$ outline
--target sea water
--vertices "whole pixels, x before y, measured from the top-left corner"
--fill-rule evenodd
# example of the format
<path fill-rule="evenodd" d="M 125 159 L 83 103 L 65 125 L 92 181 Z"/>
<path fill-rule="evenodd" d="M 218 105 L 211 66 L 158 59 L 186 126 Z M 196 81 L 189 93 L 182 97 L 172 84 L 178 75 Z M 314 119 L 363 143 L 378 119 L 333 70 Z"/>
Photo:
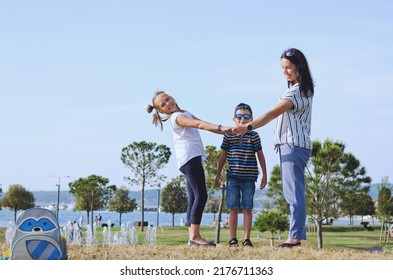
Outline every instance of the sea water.
<path fill-rule="evenodd" d="M 161 213 L 144 211 L 144 221 L 148 223 L 149 226 L 172 226 L 172 219 L 174 219 L 174 226 L 184 226 L 184 222 L 186 219 L 186 213 L 177 213 L 172 218 L 172 214 L 160 212 Z M 78 222 L 81 227 L 87 227 L 87 211 L 81 211 L 59 210 L 59 223 L 61 228 L 74 221 Z M 102 215 L 102 223 L 112 224 L 116 227 L 120 227 L 120 214 L 116 212 L 106 211 L 93 211 L 93 220 L 95 216 Z M 14 211 L 8 210 L 3 208 L 0 212 L 0 227 L 7 227 L 9 223 L 14 221 Z M 121 220 L 122 224 L 126 224 L 141 221 L 141 217 L 142 213 L 138 211 L 135 212 L 123 213 Z M 204 213 L 202 217 L 201 226 L 213 226 L 215 218 L 217 220 L 217 214 L 208 213 Z M 334 225 L 350 225 L 349 218 L 341 218 L 333 222 Z M 364 221 L 368 221 L 371 226 L 376 225 L 380 225 L 380 223 L 377 219 L 373 220 L 369 218 L 364 218 Z M 238 222 L 239 220 L 239 226 L 243 226 L 243 215 L 239 212 Z M 359 225 L 362 220 L 358 217 L 354 220 L 354 225 Z M 222 214 L 222 220 L 224 220 L 230 214 Z M 255 221 L 257 214 L 253 214 L 253 220 Z M 156 223 L 158 218 L 159 224 Z M 16 213 L 22 212 L 21 210 Z"/>
<path fill-rule="evenodd" d="M 175 226 L 183 226 L 186 219 L 186 213 L 177 213 L 172 218 L 172 214 L 160 212 L 161 213 L 153 212 L 144 211 L 144 220 L 150 226 L 172 226 L 172 219 Z M 75 220 L 81 227 L 86 227 L 88 219 L 86 211 L 79 211 L 59 210 L 59 223 L 62 228 Z M 106 211 L 93 211 L 93 223 L 96 216 L 101 215 L 102 217 L 101 224 L 114 224 L 115 227 L 120 227 L 120 214 L 116 212 Z M 0 227 L 7 227 L 8 223 L 14 221 L 14 211 L 8 210 L 3 208 L 0 212 Z M 141 221 L 142 213 L 138 211 L 135 212 L 123 213 L 121 219 L 121 223 L 124 224 Z M 215 218 L 217 218 L 217 214 L 204 213 L 202 217 L 201 226 L 212 226 Z M 239 213 L 239 225 L 242 225 L 243 215 Z M 226 216 L 225 214 L 222 217 L 223 220 Z M 160 223 L 157 225 L 157 219 Z M 17 214 L 21 212 L 23 211 L 18 211 Z"/>

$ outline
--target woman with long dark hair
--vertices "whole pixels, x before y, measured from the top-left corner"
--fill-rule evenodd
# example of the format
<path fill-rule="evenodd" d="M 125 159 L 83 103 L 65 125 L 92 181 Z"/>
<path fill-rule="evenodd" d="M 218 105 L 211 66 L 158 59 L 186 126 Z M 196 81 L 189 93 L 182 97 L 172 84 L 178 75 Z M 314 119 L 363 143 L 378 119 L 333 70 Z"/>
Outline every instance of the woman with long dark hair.
<path fill-rule="evenodd" d="M 248 131 L 264 126 L 274 119 L 277 119 L 275 128 L 274 141 L 276 149 L 279 153 L 283 190 L 283 194 L 289 206 L 290 212 L 290 226 L 288 239 L 279 246 L 289 248 L 301 245 L 301 240 L 306 240 L 306 231 L 305 227 L 306 217 L 305 182 L 305 168 L 310 157 L 312 149 L 311 130 L 311 117 L 314 92 L 314 85 L 306 57 L 300 50 L 293 48 L 285 50 L 281 56 L 281 65 L 282 71 L 287 81 L 288 89 L 282 96 L 280 101 L 270 110 L 246 125 L 234 127 L 233 132 L 237 134 L 243 134 Z"/>

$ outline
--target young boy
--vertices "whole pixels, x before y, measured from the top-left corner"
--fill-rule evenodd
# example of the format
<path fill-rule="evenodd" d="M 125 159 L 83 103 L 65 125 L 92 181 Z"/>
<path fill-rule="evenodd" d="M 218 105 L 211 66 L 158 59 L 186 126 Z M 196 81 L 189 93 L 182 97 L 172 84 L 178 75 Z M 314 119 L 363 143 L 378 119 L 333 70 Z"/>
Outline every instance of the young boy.
<path fill-rule="evenodd" d="M 238 211 L 242 210 L 244 217 L 244 237 L 242 245 L 253 247 L 250 237 L 252 224 L 252 218 L 253 200 L 255 192 L 255 183 L 258 177 L 258 172 L 257 157 L 263 174 L 260 186 L 261 190 L 265 187 L 267 182 L 266 165 L 258 132 L 250 131 L 245 134 L 238 136 L 231 133 L 225 133 L 221 147 L 222 151 L 219 160 L 217 173 L 215 183 L 216 188 L 220 186 L 220 178 L 224 164 L 228 159 L 228 167 L 226 171 L 226 195 L 227 207 L 230 211 L 229 225 L 231 238 L 228 243 L 230 247 L 238 246 L 238 241 L 236 236 L 238 223 Z M 241 102 L 235 109 L 234 120 L 237 126 L 246 124 L 252 121 L 252 110 L 250 106 Z"/>

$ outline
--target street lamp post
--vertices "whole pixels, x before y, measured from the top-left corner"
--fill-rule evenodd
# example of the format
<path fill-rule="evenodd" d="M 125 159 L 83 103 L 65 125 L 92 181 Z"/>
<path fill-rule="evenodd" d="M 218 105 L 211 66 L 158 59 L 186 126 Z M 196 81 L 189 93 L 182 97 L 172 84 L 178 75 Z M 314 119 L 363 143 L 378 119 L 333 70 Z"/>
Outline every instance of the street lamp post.
<path fill-rule="evenodd" d="M 56 176 L 52 175 L 51 177 L 55 177 L 58 178 L 58 184 L 56 185 L 58 189 L 57 192 L 57 199 L 56 212 L 56 216 L 58 220 L 59 212 L 59 208 L 60 192 L 60 184 L 61 178 L 65 178 L 70 177 L 69 175 L 65 176 Z"/>

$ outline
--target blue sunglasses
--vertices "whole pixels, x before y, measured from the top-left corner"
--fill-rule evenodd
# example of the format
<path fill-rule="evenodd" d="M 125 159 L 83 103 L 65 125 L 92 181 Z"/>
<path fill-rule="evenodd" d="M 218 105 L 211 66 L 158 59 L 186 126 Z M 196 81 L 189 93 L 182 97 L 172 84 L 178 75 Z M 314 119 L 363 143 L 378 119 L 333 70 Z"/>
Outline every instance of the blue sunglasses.
<path fill-rule="evenodd" d="M 249 120 L 252 116 L 249 114 L 235 114 L 235 118 L 239 119 L 240 121 L 243 117 L 245 120 Z"/>

